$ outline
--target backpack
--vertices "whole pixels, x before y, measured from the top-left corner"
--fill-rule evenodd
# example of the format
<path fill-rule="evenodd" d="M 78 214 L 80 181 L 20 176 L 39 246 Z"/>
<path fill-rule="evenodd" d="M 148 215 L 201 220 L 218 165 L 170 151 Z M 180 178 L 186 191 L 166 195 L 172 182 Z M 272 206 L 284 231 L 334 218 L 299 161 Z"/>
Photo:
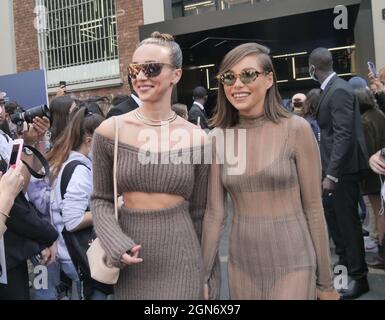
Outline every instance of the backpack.
<path fill-rule="evenodd" d="M 86 252 L 90 244 L 96 237 L 93 226 L 76 231 L 70 232 L 64 227 L 62 233 L 67 249 L 72 260 L 76 268 L 81 271 L 80 276 L 90 275 L 89 267 Z M 82 165 L 88 168 L 87 166 L 80 161 L 74 160 L 66 164 L 63 171 L 60 184 L 61 198 L 63 199 L 66 192 L 67 188 L 75 169 L 78 165 Z M 87 212 L 89 209 L 87 207 Z M 59 213 L 62 215 L 62 212 Z"/>

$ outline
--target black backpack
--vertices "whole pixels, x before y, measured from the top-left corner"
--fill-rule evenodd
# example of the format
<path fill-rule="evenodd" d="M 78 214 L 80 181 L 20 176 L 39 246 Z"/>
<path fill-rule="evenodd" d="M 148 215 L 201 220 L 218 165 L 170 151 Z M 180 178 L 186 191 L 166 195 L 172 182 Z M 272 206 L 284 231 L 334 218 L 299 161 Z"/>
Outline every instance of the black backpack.
<path fill-rule="evenodd" d="M 95 288 L 107 294 L 111 294 L 113 291 L 112 286 L 100 283 L 92 279 L 90 274 L 90 270 L 86 253 L 91 243 L 96 238 L 96 234 L 92 226 L 77 231 L 71 232 L 64 227 L 62 234 L 68 251 L 73 263 L 78 271 L 80 279 L 84 282 L 84 294 L 86 298 L 92 294 L 93 288 Z M 89 169 L 85 164 L 78 160 L 74 160 L 67 163 L 64 168 L 61 178 L 60 188 L 62 200 L 64 198 L 67 188 L 75 169 L 78 165 L 82 165 Z M 86 211 L 90 211 L 88 207 Z"/>

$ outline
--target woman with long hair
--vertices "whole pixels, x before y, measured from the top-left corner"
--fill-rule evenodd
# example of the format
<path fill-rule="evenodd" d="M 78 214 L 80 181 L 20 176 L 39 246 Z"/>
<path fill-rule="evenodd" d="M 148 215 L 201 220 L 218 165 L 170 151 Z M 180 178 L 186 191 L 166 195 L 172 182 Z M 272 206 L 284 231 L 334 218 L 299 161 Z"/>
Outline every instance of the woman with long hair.
<path fill-rule="evenodd" d="M 306 100 L 304 102 L 303 108 L 301 113 L 300 116 L 307 120 L 311 127 L 318 143 L 320 142 L 321 135 L 320 128 L 316 119 L 316 109 L 319 102 L 321 93 L 320 89 L 315 88 L 309 91 L 306 96 Z"/>
<path fill-rule="evenodd" d="M 308 123 L 299 116 L 293 115 L 283 108 L 277 88 L 275 71 L 267 48 L 255 43 L 245 43 L 231 50 L 224 58 L 219 71 L 219 87 L 217 107 L 213 120 L 213 149 L 216 153 L 212 158 L 217 159 L 218 150 L 224 149 L 222 153 L 223 163 L 214 162 L 210 169 L 207 210 L 204 216 L 202 240 L 205 280 L 209 279 L 218 249 L 220 237 L 226 218 L 226 194 L 229 193 L 234 207 L 229 244 L 228 274 L 231 299 L 294 299 L 337 298 L 338 294 L 333 289 L 329 245 L 321 199 L 321 167 L 318 147 Z M 217 143 L 224 129 L 231 129 L 235 136 L 246 138 L 233 141 L 239 157 L 244 157 L 245 167 L 243 171 L 231 172 L 233 163 L 228 142 L 228 134 L 224 135 L 224 144 Z M 206 286 L 204 291 L 210 290 L 210 286 Z"/>
<path fill-rule="evenodd" d="M 64 228 L 69 232 L 74 232 L 93 226 L 93 221 L 92 214 L 89 209 L 91 193 L 93 188 L 92 177 L 92 163 L 91 152 L 93 136 L 95 129 L 101 124 L 104 119 L 102 116 L 90 113 L 86 108 L 82 108 L 75 114 L 67 127 L 55 143 L 52 149 L 47 155 L 47 159 L 50 165 L 51 173 L 50 181 L 52 186 L 50 198 L 50 203 L 51 221 L 59 233 L 59 237 L 57 243 L 58 248 L 55 269 L 50 271 L 50 290 L 55 290 L 60 281 L 60 269 L 71 279 L 77 283 L 79 290 L 80 286 L 78 271 L 76 267 L 77 261 L 73 261 L 67 248 L 62 233 Z M 107 294 L 112 293 L 96 285 L 89 278 L 83 281 L 84 285 L 83 290 L 86 299 L 105 299 Z M 67 187 L 62 190 L 62 183 L 64 168 L 75 161 L 79 164 L 73 168 L 72 174 L 68 174 L 68 182 Z"/>
<path fill-rule="evenodd" d="M 171 35 L 156 32 L 140 43 L 133 55 L 133 62 L 129 64 L 129 74 L 134 88 L 144 105 L 128 113 L 107 119 L 97 130 L 94 139 L 93 160 L 94 170 L 94 190 L 92 204 L 95 228 L 103 248 L 112 264 L 121 268 L 120 275 L 114 291 L 116 299 L 198 299 L 203 297 L 202 264 L 200 242 L 202 218 L 206 204 L 206 198 L 208 166 L 203 163 L 200 157 L 207 141 L 205 132 L 178 116 L 171 108 L 171 96 L 173 88 L 182 76 L 182 51 Z M 123 198 L 123 204 L 119 209 L 119 223 L 114 216 L 113 178 L 114 132 L 118 128 L 117 191 Z M 178 135 L 180 139 L 172 139 Z"/>
<path fill-rule="evenodd" d="M 70 117 L 71 112 L 75 109 L 76 105 L 76 100 L 66 94 L 65 96 L 60 96 L 53 99 L 50 104 L 51 123 L 51 127 L 50 131 L 51 135 L 50 140 L 51 144 L 53 145 L 63 132 L 69 123 Z"/>

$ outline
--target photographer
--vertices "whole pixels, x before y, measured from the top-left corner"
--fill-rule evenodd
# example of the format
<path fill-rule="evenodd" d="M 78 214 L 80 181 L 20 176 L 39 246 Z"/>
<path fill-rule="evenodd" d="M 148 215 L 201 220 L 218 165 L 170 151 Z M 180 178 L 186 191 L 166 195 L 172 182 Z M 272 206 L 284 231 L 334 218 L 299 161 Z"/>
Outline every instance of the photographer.
<path fill-rule="evenodd" d="M 56 231 L 50 223 L 41 219 L 34 208 L 29 203 L 24 194 L 28 186 L 30 180 L 31 174 L 29 170 L 25 165 L 21 165 L 19 170 L 24 179 L 23 192 L 18 194 L 10 211 L 9 217 L 6 221 L 7 230 L 4 234 L 5 252 L 7 271 L 7 284 L 0 284 L 0 300 L 5 299 L 29 299 L 29 280 L 28 275 L 27 260 L 32 257 L 39 254 L 41 261 L 45 264 L 49 264 L 55 257 L 55 242 L 58 235 Z M 44 117 L 43 118 L 35 117 L 23 135 L 25 145 L 36 146 L 42 138 L 49 127 L 49 119 Z M 0 171 L 5 172 L 7 169 L 13 143 L 13 140 L 0 130 Z M 20 159 L 33 170 L 38 172 L 41 168 L 40 162 L 33 153 L 28 152 L 24 152 Z M 4 94 L 0 91 L 0 105 L 4 104 Z M 4 182 L 0 186 L 1 187 L 0 194 L 4 191 Z M 11 171 L 6 173 L 7 177 L 14 172 Z"/>

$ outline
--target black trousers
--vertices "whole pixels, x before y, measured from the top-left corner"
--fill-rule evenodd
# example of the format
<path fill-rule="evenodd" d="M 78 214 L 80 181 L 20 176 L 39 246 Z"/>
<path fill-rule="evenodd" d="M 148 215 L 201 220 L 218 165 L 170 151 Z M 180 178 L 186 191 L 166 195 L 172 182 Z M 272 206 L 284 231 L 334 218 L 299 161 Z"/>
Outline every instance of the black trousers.
<path fill-rule="evenodd" d="M 30 300 L 29 289 L 29 284 L 28 269 L 27 262 L 24 262 L 19 265 L 7 271 L 7 279 L 8 285 L 0 284 L 0 300 Z"/>
<path fill-rule="evenodd" d="M 323 198 L 323 202 L 326 220 L 328 225 L 329 231 L 336 246 L 336 253 L 340 258 L 340 262 L 344 263 L 347 267 L 349 276 L 355 280 L 366 277 L 368 270 L 365 259 L 365 252 L 362 231 L 362 227 L 358 212 L 358 206 L 360 190 L 358 177 L 355 175 L 343 176 L 336 185 L 336 188 L 332 196 L 327 196 Z"/>

